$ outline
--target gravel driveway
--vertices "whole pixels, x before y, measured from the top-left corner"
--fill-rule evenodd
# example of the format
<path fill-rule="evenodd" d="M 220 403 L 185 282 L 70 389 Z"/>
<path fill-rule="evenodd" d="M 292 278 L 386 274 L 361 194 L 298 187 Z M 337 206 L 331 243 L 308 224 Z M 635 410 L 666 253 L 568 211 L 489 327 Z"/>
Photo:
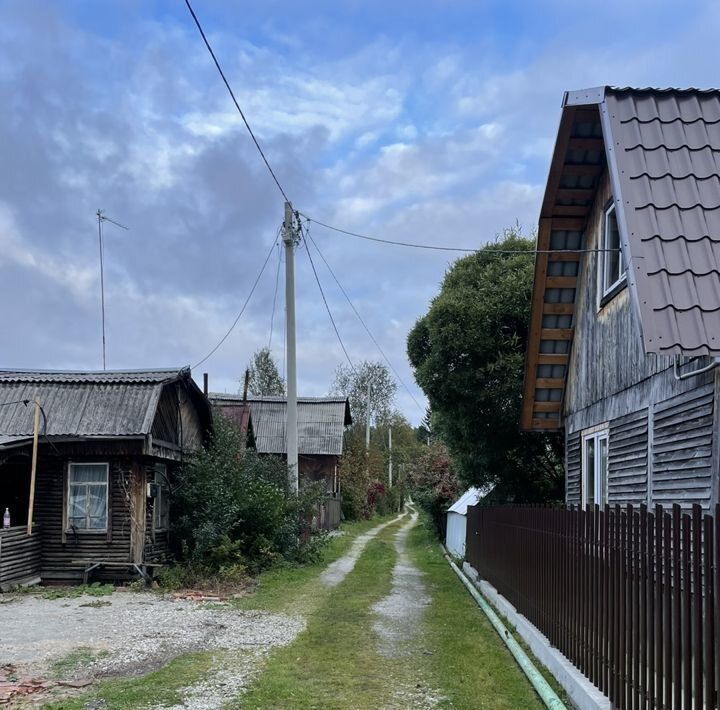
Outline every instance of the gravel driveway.
<path fill-rule="evenodd" d="M 244 654 L 236 654 L 231 673 L 222 664 L 204 680 L 201 700 L 196 695 L 197 689 L 189 689 L 188 708 L 218 707 L 251 679 L 266 652 L 273 647 L 290 643 L 305 626 L 302 618 L 256 611 L 239 611 L 226 604 L 208 604 L 162 597 L 152 593 L 115 592 L 109 596 L 50 599 L 29 595 L 4 600 L 0 607 L 0 667 L 11 663 L 22 676 L 43 678 L 52 673 L 53 664 L 80 650 L 93 659 L 82 663 L 65 675 L 77 679 L 142 674 L 161 666 L 180 654 L 203 650 L 244 650 Z"/>

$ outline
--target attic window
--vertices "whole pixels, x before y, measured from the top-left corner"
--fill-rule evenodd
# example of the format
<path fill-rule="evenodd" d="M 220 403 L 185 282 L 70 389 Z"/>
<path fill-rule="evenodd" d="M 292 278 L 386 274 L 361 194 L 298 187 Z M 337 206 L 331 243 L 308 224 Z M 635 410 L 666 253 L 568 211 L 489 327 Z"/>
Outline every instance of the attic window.
<path fill-rule="evenodd" d="M 613 296 L 624 286 L 626 279 L 626 270 L 621 249 L 619 229 L 616 214 L 615 205 L 611 204 L 605 211 L 599 263 L 600 267 L 601 297 L 600 305 L 602 305 Z"/>

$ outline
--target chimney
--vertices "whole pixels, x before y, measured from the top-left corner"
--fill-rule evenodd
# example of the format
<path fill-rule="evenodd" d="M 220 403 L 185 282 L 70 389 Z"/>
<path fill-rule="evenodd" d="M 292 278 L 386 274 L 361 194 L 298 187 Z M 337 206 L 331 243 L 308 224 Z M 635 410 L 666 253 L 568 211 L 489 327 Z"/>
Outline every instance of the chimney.
<path fill-rule="evenodd" d="M 249 369 L 246 369 L 244 381 L 243 396 L 243 403 L 247 402 L 248 389 L 249 385 Z"/>
<path fill-rule="evenodd" d="M 203 374 L 203 391 L 206 396 L 208 395 L 208 373 L 206 372 L 204 373 Z"/>

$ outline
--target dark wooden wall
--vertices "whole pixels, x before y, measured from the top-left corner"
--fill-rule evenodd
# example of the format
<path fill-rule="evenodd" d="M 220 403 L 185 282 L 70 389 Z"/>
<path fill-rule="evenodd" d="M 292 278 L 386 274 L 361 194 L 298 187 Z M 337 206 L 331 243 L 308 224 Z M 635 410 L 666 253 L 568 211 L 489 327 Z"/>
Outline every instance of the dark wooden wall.
<path fill-rule="evenodd" d="M 576 322 L 563 411 L 566 437 L 566 501 L 575 504 L 581 501 L 581 437 L 583 430 L 606 423 L 609 429 L 608 503 L 641 503 L 670 505 L 676 501 L 686 508 L 697 502 L 707 511 L 717 501 L 718 467 L 717 405 L 720 373 L 711 372 L 682 381 L 674 379 L 672 358 L 644 353 L 639 318 L 626 288 L 598 311 L 597 253 L 586 253 L 583 258 L 576 299 Z M 609 182 L 603 178 L 585 237 L 585 247 L 592 249 L 598 245 L 604 208 L 610 198 Z"/>

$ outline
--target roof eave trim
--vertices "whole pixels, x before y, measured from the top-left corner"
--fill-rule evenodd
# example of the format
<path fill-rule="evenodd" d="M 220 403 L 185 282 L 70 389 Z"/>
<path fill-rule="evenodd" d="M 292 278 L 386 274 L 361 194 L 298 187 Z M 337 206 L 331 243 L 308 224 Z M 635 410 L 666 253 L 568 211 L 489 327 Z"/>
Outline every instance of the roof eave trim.
<path fill-rule="evenodd" d="M 605 99 L 606 86 L 599 86 L 586 89 L 571 91 L 566 91 L 563 96 L 562 107 L 594 105 L 602 103 Z"/>

